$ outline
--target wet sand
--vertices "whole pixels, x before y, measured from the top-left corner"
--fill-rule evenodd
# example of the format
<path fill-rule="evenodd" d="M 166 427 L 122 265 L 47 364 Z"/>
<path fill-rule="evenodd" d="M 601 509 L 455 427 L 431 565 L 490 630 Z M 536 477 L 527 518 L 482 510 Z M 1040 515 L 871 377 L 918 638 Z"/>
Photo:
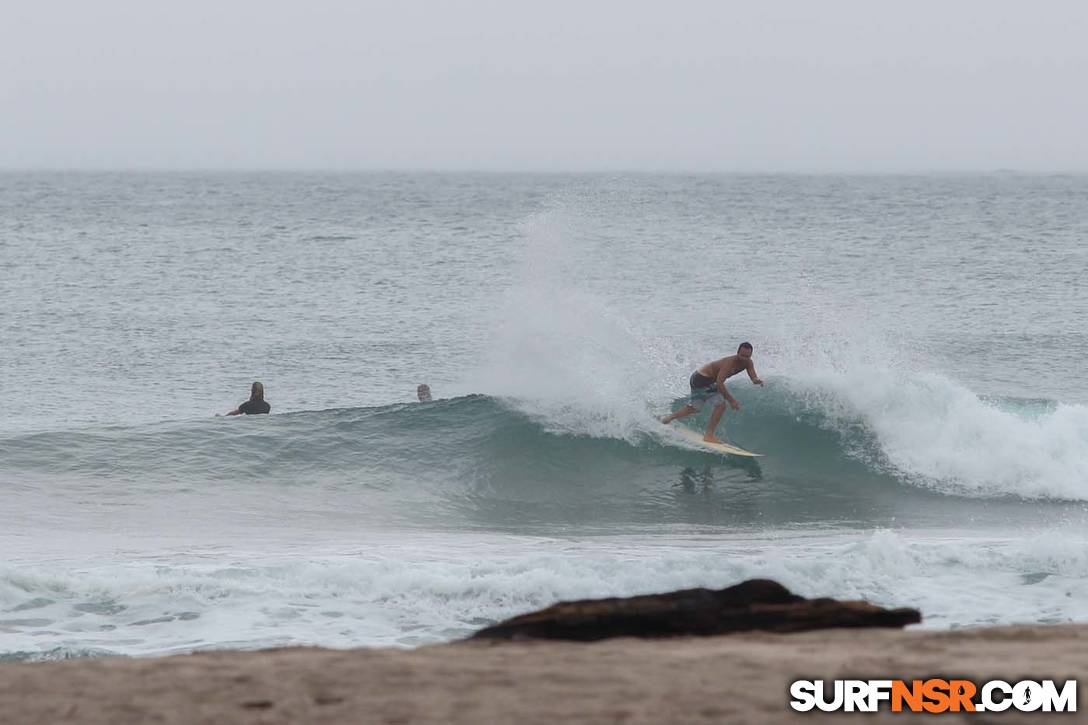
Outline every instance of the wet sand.
<path fill-rule="evenodd" d="M 1088 722 L 1088 701 L 1077 714 L 974 713 L 920 716 L 882 712 L 876 715 L 797 713 L 789 709 L 789 683 L 796 679 L 961 677 L 974 680 L 1079 679 L 1078 705 L 1088 673 L 1088 625 L 998 627 L 957 631 L 831 630 L 785 635 L 763 633 L 659 640 L 615 639 L 592 643 L 544 642 L 497 643 L 463 642 L 405 650 L 380 649 L 338 650 L 295 648 L 249 652 L 227 651 L 148 659 L 108 658 L 45 663 L 0 663 L 0 723 L 36 724 L 73 723 L 518 723 L 769 723 L 817 721 L 960 722 Z"/>

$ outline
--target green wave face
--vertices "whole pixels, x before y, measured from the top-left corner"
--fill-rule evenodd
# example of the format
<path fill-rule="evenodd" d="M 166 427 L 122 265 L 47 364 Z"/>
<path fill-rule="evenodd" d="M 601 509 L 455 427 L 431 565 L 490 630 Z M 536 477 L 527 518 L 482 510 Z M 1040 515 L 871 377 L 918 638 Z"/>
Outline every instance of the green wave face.
<path fill-rule="evenodd" d="M 137 498 L 149 492 L 255 498 L 276 496 L 287 510 L 296 505 L 343 506 L 347 501 L 361 520 L 407 526 L 482 527 L 492 529 L 668 525 L 754 526 L 825 523 L 833 525 L 938 524 L 950 519 L 1053 515 L 1052 509 L 1077 510 L 1076 497 L 1047 497 L 1013 490 L 985 492 L 900 469 L 887 453 L 879 422 L 837 407 L 832 415 L 824 398 L 783 389 L 742 397 L 743 411 L 728 414 L 723 430 L 739 444 L 766 455 L 758 460 L 729 457 L 684 447 L 647 414 L 645 423 L 616 437 L 596 437 L 557 427 L 522 403 L 479 396 L 413 404 L 168 423 L 137 427 L 105 427 L 0 438 L 0 481 L 26 489 L 43 489 L 56 496 L 73 495 Z M 1027 422 L 1056 414 L 1054 406 L 1037 401 L 1005 401 L 995 415 L 1018 415 Z M 672 424 L 702 427 L 706 413 Z"/>

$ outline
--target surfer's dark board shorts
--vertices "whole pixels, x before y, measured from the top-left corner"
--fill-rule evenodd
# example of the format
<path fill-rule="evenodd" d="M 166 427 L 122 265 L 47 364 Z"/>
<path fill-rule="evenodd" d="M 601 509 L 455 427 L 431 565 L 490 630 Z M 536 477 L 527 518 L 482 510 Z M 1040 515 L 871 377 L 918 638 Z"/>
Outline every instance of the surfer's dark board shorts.
<path fill-rule="evenodd" d="M 687 404 L 697 411 L 702 409 L 705 404 L 710 403 L 715 407 L 725 404 L 725 399 L 717 390 L 715 379 L 704 376 L 696 371 L 691 376 L 689 380 L 691 391 Z"/>

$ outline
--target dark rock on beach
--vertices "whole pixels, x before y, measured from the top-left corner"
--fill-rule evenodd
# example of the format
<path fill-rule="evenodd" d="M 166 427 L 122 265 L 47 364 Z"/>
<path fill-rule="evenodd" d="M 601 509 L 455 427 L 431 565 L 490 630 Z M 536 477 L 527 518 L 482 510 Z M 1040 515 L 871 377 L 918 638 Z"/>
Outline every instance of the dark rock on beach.
<path fill-rule="evenodd" d="M 888 627 L 897 628 L 921 622 L 919 610 L 907 608 L 886 609 L 863 601 L 840 601 L 828 598 L 807 599 L 794 594 L 777 582 L 764 579 L 754 579 L 720 590 L 700 588 L 643 596 L 562 602 L 540 611 L 518 616 L 477 632 L 471 639 L 511 640 L 536 639 L 591 641 L 617 637 L 637 637 L 652 638 L 694 635 L 714 635 L 757 630 L 783 633 L 832 628 Z"/>

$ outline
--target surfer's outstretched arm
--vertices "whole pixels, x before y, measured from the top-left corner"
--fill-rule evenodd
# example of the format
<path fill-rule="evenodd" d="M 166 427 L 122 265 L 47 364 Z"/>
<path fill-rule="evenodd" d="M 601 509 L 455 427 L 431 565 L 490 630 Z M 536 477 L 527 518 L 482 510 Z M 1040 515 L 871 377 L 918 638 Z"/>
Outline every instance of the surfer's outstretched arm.
<path fill-rule="evenodd" d="M 746 367 L 748 374 L 751 379 L 752 383 L 756 385 L 763 386 L 764 382 L 760 379 L 756 373 L 753 362 L 749 359 L 747 363 Z"/>
<path fill-rule="evenodd" d="M 240 409 L 236 409 L 224 414 L 227 416 L 233 416 L 240 415 L 241 413 Z"/>

